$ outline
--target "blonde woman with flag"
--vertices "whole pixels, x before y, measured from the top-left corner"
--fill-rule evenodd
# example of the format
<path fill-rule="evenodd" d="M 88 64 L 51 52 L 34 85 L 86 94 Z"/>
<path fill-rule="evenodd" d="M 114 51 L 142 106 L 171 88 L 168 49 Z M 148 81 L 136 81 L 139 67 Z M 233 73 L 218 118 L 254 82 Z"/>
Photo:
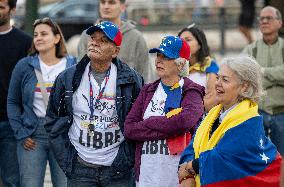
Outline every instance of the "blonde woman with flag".
<path fill-rule="evenodd" d="M 198 128 L 193 139 L 190 144 L 183 153 L 180 160 L 179 175 L 179 179 L 182 180 L 182 186 L 187 186 L 186 183 L 195 179 L 195 186 L 200 187 L 235 186 L 250 187 L 254 186 L 263 187 L 267 186 L 276 187 L 280 186 L 280 174 L 281 156 L 277 151 L 275 146 L 266 136 L 262 124 L 262 117 L 258 113 L 258 107 L 257 103 L 262 95 L 262 79 L 260 68 L 257 62 L 250 57 L 243 56 L 232 58 L 227 58 L 222 61 L 217 78 L 216 87 L 216 99 L 220 104 L 211 109 Z"/>

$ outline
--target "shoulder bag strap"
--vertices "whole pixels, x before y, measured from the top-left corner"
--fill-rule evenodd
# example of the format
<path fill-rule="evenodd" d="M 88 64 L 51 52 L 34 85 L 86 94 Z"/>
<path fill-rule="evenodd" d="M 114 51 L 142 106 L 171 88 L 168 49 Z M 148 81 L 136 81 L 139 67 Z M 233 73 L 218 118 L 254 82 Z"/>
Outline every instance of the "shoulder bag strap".
<path fill-rule="evenodd" d="M 283 62 L 284 64 L 284 45 L 283 43 L 282 50 L 282 54 Z"/>
<path fill-rule="evenodd" d="M 45 88 L 45 83 L 43 79 L 42 73 L 39 70 L 35 69 L 34 68 L 36 76 L 39 84 L 40 86 L 41 93 L 43 97 L 44 105 L 45 103 L 45 108 L 47 109 L 49 98 L 48 94 L 47 93 L 46 86 Z"/>
<path fill-rule="evenodd" d="M 254 47 L 253 45 L 252 51 L 252 55 L 256 60 L 257 56 L 257 40 Z"/>

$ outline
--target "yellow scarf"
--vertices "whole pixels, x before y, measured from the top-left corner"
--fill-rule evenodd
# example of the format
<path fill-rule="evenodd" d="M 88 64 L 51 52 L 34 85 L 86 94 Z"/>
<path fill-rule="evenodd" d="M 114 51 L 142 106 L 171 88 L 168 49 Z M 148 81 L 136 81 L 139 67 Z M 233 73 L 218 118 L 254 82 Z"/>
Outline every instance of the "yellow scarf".
<path fill-rule="evenodd" d="M 189 72 L 198 71 L 203 72 L 207 71 L 206 70 L 211 64 L 212 59 L 210 57 L 206 57 L 204 60 L 204 64 L 202 65 L 198 63 L 194 63 L 196 64 L 190 66 L 189 68 Z"/>
<path fill-rule="evenodd" d="M 211 109 L 208 114 L 202 122 L 195 135 L 193 145 L 195 156 L 195 158 L 199 158 L 200 154 L 203 152 L 213 149 L 228 130 L 240 124 L 249 119 L 258 115 L 258 105 L 250 100 L 245 99 L 230 111 L 228 113 L 224 118 L 219 127 L 215 130 L 210 139 L 209 140 L 209 135 L 213 124 L 218 117 L 223 107 L 221 104 L 218 105 Z M 196 183 L 196 187 L 200 187 L 201 183 L 200 182 L 200 177 L 198 174 L 195 178 Z"/>

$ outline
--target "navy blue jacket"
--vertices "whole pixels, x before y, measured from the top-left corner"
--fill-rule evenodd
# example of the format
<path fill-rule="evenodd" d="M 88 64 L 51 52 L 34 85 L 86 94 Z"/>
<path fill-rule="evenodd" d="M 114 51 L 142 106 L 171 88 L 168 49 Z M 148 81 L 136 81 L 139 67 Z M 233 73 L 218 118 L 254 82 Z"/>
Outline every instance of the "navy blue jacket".
<path fill-rule="evenodd" d="M 73 94 L 79 87 L 85 69 L 90 60 L 86 55 L 77 65 L 70 68 L 58 76 L 50 95 L 46 118 L 47 122 L 45 128 L 49 134 L 49 140 L 57 161 L 66 175 L 69 176 L 72 170 L 72 161 L 76 158 L 77 152 L 69 140 L 68 133 L 73 121 L 73 114 L 72 100 Z M 124 131 L 124 122 L 127 114 L 130 110 L 133 103 L 136 99 L 144 82 L 143 78 L 136 71 L 132 69 L 126 64 L 121 62 L 119 59 L 115 58 L 112 62 L 116 65 L 117 69 L 116 92 L 116 107 L 118 115 L 119 125 L 122 132 Z M 113 167 L 117 168 L 117 171 L 125 171 L 131 169 L 134 165 L 135 144 L 131 141 L 125 139 L 121 144 L 117 155 L 112 165 Z"/>
<path fill-rule="evenodd" d="M 15 67 L 12 73 L 11 79 L 8 92 L 7 103 L 7 111 L 10 124 L 14 132 L 16 139 L 20 140 L 28 137 L 33 134 L 37 127 L 38 123 L 38 118 L 34 112 L 33 109 L 34 92 L 35 92 L 36 85 L 38 82 L 34 69 L 41 71 L 40 66 L 38 55 L 33 56 L 28 56 L 20 60 Z M 76 59 L 71 56 L 66 56 L 67 61 L 66 68 L 68 68 L 75 64 L 76 64 Z"/>

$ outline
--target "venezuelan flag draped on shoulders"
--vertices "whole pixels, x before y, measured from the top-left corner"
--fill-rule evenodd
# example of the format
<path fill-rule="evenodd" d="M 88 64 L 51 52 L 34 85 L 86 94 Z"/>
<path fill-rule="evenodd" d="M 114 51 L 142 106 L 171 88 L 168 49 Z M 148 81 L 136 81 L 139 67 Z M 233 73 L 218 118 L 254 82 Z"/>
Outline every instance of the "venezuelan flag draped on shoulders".
<path fill-rule="evenodd" d="M 195 71 L 209 73 L 213 73 L 217 74 L 219 70 L 219 68 L 215 60 L 208 56 L 204 59 L 204 63 L 202 65 L 198 63 L 194 63 L 196 64 L 190 66 L 189 68 L 189 72 L 193 72 Z"/>
<path fill-rule="evenodd" d="M 258 115 L 258 108 L 257 104 L 249 100 L 244 100 L 231 110 L 224 118 L 218 127 L 209 139 L 210 130 L 214 122 L 219 116 L 222 109 L 222 104 L 212 108 L 199 127 L 191 143 L 182 154 L 180 164 L 195 159 L 199 159 L 199 175 L 195 176 L 196 186 L 209 187 L 279 187 L 280 179 L 280 173 L 281 157 L 272 143 L 265 135 L 262 123 L 262 117 Z"/>

